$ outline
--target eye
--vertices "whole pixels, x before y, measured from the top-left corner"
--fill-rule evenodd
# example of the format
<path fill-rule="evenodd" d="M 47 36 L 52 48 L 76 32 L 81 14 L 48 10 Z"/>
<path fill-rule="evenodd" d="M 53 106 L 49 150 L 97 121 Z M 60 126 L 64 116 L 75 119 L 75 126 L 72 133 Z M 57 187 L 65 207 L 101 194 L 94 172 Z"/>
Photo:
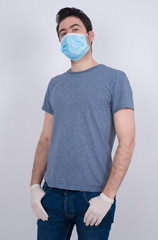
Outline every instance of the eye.
<path fill-rule="evenodd" d="M 61 36 L 65 35 L 65 33 L 62 33 Z"/>
<path fill-rule="evenodd" d="M 73 29 L 76 30 L 80 30 L 78 29 Z"/>

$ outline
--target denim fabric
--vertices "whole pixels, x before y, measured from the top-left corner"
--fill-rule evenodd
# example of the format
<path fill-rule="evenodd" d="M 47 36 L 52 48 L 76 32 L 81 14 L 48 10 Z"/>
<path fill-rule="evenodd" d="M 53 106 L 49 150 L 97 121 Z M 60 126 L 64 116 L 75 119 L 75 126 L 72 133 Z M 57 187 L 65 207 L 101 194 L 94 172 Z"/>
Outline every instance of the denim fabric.
<path fill-rule="evenodd" d="M 97 196 L 102 192 L 91 192 L 85 191 L 71 190 L 49 187 L 45 181 L 42 188 L 45 192 L 45 195 L 41 198 L 41 203 L 48 215 L 48 220 L 44 221 L 41 219 L 37 219 L 37 240 L 69 240 L 74 226 L 76 225 L 76 229 L 78 237 L 78 240 L 107 240 L 111 229 L 111 226 L 114 221 L 114 217 L 116 205 L 116 195 L 114 201 L 110 209 L 101 222 L 98 226 L 92 225 L 94 226 L 87 225 L 83 222 L 84 216 L 90 204 L 88 201 L 92 198 Z"/>

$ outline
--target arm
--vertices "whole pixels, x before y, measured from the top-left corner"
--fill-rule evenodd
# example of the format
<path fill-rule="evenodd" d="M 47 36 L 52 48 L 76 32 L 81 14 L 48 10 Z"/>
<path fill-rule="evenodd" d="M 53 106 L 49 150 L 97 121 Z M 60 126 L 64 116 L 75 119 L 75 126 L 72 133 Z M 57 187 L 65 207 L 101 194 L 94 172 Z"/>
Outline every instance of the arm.
<path fill-rule="evenodd" d="M 39 140 L 35 156 L 33 168 L 32 172 L 32 176 L 30 186 L 31 187 L 32 185 L 32 190 L 30 187 L 31 196 L 31 204 L 33 211 L 38 219 L 42 219 L 43 221 L 48 220 L 48 215 L 43 206 L 41 202 L 41 200 L 45 194 L 45 192 L 41 187 L 41 181 L 42 181 L 45 170 L 46 170 L 48 157 L 49 148 L 51 137 L 53 126 L 53 115 L 47 112 L 45 112 L 45 116 L 43 128 L 42 133 Z M 37 185 L 33 185 L 35 184 L 39 184 L 39 186 Z"/>
<path fill-rule="evenodd" d="M 119 144 L 115 153 L 115 154 L 111 171 L 107 182 L 103 190 L 103 193 L 111 199 L 115 199 L 114 198 L 119 187 L 126 173 L 129 166 L 135 145 L 135 130 L 134 111 L 131 109 L 121 109 L 115 113 L 114 116 L 114 122 Z"/>
<path fill-rule="evenodd" d="M 41 184 L 43 177 L 45 171 L 47 166 L 48 155 L 50 142 L 53 126 L 53 115 L 47 112 L 45 112 L 45 117 L 42 131 L 37 147 L 36 151 L 35 156 L 32 173 L 32 177 L 31 179 L 30 186 L 34 184 Z"/>

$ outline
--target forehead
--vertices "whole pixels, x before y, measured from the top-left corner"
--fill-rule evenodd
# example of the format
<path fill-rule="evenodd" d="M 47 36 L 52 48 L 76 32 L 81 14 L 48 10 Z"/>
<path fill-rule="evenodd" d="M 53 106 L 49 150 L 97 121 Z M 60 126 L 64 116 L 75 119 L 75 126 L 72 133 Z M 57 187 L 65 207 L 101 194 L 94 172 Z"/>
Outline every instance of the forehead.
<path fill-rule="evenodd" d="M 68 16 L 70 17 L 67 17 L 63 20 L 60 22 L 59 26 L 59 30 L 58 30 L 59 32 L 62 28 L 66 28 L 66 29 L 70 27 L 72 25 L 76 23 L 79 24 L 83 29 L 84 26 L 82 22 L 79 18 L 72 16 Z"/>

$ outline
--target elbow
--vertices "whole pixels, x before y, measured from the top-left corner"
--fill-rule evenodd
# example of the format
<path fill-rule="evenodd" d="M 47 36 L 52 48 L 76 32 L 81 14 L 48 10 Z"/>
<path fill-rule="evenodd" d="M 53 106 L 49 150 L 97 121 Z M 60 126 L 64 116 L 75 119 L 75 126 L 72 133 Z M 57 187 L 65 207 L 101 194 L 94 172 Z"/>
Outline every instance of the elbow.
<path fill-rule="evenodd" d="M 135 146 L 135 138 L 124 138 L 120 140 L 119 143 L 118 147 L 124 150 L 124 151 L 128 151 L 132 156 Z"/>

